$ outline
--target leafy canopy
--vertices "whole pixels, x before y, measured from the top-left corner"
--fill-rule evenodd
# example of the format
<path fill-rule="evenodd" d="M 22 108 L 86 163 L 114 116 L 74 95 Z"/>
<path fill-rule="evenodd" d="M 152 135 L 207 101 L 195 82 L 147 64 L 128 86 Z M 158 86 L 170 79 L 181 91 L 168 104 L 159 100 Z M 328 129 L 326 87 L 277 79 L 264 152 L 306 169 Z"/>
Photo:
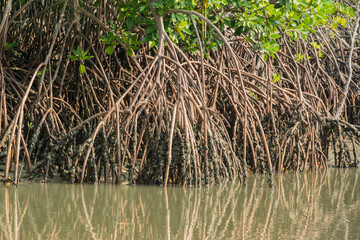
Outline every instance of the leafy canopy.
<path fill-rule="evenodd" d="M 196 52 L 199 48 L 195 30 L 188 15 L 176 13 L 166 14 L 167 10 L 178 9 L 191 10 L 199 12 L 224 31 L 230 31 L 237 36 L 244 35 L 249 42 L 253 43 L 255 49 L 265 53 L 265 56 L 275 57 L 274 53 L 280 50 L 278 40 L 283 33 L 292 40 L 306 39 L 309 33 L 314 32 L 317 27 L 328 27 L 334 31 L 341 25 L 347 24 L 346 16 L 355 17 L 353 9 L 333 0 L 206 0 L 155 0 L 150 3 L 155 9 L 157 14 L 164 15 L 164 24 L 166 32 L 173 41 L 185 50 Z M 157 47 L 158 35 L 153 17 L 147 0 L 132 0 L 128 1 L 117 1 L 113 2 L 120 13 L 117 20 L 118 24 L 109 23 L 114 32 L 102 36 L 101 40 L 106 46 L 106 51 L 110 56 L 114 51 L 117 44 L 116 39 L 121 41 L 126 45 L 128 55 L 133 55 L 139 44 L 148 43 L 150 47 Z M 202 38 L 205 49 L 210 50 L 217 50 L 218 45 L 222 43 L 215 32 L 207 27 L 205 23 L 193 16 L 197 23 L 197 27 Z M 142 30 L 140 35 L 138 29 Z"/>

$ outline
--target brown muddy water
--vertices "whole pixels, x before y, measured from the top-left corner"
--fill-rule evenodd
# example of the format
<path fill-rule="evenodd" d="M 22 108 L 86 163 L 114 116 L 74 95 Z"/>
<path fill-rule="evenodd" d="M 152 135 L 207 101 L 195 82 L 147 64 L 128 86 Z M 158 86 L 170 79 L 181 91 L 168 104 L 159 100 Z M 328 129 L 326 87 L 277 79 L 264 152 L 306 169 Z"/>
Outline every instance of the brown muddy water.
<path fill-rule="evenodd" d="M 289 173 L 274 176 L 274 188 L 269 188 L 267 176 L 261 175 L 253 175 L 248 177 L 246 188 L 237 181 L 225 182 L 220 186 L 193 188 L 142 186 L 82 185 L 23 183 L 17 188 L 0 186 L 0 239 L 154 239 L 360 239 L 360 190 L 359 169 L 330 169 L 316 173 L 298 174 Z"/>

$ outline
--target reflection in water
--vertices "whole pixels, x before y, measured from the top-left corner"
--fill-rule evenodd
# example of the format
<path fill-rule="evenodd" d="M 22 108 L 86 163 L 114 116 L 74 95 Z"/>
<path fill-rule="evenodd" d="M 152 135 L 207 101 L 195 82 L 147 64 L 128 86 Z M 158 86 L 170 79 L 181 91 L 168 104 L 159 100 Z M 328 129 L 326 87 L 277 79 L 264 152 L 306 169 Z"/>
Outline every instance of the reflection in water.
<path fill-rule="evenodd" d="M 360 191 L 358 170 L 350 169 L 343 170 L 331 169 L 327 172 L 322 172 L 296 175 L 286 174 L 274 177 L 274 188 L 269 189 L 266 176 L 249 176 L 247 188 L 236 182 L 226 182 L 219 187 L 185 188 L 172 187 L 166 188 L 150 186 L 107 186 L 51 184 L 46 185 L 32 184 L 22 184 L 17 190 L 12 188 L 0 188 L 0 209 L 4 209 L 0 217 L 0 239 L 153 239 L 359 239 L 360 229 L 358 224 L 360 220 Z"/>

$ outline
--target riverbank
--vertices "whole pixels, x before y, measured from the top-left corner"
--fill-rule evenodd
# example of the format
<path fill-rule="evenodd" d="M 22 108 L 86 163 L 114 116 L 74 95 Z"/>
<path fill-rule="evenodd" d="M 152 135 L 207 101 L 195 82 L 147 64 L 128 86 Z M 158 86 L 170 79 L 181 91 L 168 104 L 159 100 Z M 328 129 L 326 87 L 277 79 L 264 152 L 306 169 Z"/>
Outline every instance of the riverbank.
<path fill-rule="evenodd" d="M 26 183 L 24 184 L 33 183 L 69 183 L 66 181 L 57 173 L 50 177 L 45 178 L 45 172 L 41 172 L 40 174 L 29 176 L 24 168 L 24 162 L 19 164 L 20 171 L 20 175 L 21 181 L 18 183 Z M 352 142 L 348 142 L 349 149 L 347 154 L 350 154 L 352 159 L 351 163 L 354 163 L 356 155 L 358 164 L 360 163 L 360 143 L 355 145 L 355 153 L 351 143 Z M 334 152 L 329 153 L 329 161 L 327 162 L 328 168 L 341 169 L 345 169 L 344 167 L 340 167 L 336 164 Z M 5 168 L 5 160 L 0 158 L 0 177 L 3 177 L 4 172 Z M 123 177 L 120 183 L 123 184 L 131 184 L 128 181 L 128 172 L 124 169 Z M 99 178 L 99 183 L 104 183 L 105 181 L 104 177 Z M 247 175 L 254 174 L 249 168 Z M 288 174 L 297 174 L 294 172 L 289 170 Z M 11 174 L 9 178 L 14 179 L 12 174 Z M 354 167 L 352 166 L 348 166 L 349 168 Z M 318 172 L 324 169 L 319 169 Z M 317 172 L 314 169 L 313 172 Z M 274 175 L 277 176 L 277 174 Z M 258 174 L 261 175 L 263 174 Z"/>

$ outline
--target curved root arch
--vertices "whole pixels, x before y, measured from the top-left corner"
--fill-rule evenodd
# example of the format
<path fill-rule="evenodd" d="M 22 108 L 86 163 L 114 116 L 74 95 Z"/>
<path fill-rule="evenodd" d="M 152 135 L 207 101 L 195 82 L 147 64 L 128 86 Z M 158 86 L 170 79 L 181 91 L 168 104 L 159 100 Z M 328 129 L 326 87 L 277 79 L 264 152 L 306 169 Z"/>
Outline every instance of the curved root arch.
<path fill-rule="evenodd" d="M 283 49 L 276 54 L 276 59 L 264 59 L 263 54 L 253 51 L 252 45 L 242 37 L 233 37 L 231 33 L 224 33 L 197 12 L 181 10 L 171 10 L 163 14 L 179 13 L 189 15 L 200 47 L 197 54 L 183 52 L 178 45 L 174 44 L 164 30 L 161 16 L 153 13 L 160 39 L 157 53 L 144 44 L 132 57 L 127 56 L 124 43 L 119 43 L 119 51 L 111 55 L 106 54 L 105 47 L 99 40 L 102 34 L 111 31 L 92 8 L 80 7 L 76 0 L 69 3 L 71 11 L 66 11 L 66 1 L 57 2 L 42 9 L 30 1 L 14 14 L 7 25 L 7 18 L 2 20 L 0 32 L 2 38 L 9 27 L 12 40 L 25 36 L 27 41 L 21 41 L 21 49 L 25 52 L 5 51 L 6 59 L 1 61 L 0 150 L 6 152 L 5 167 L 5 181 L 10 175 L 12 166 L 16 183 L 22 173 L 18 169 L 22 159 L 28 172 L 46 179 L 57 171 L 63 179 L 73 182 L 120 182 L 124 181 L 151 184 L 168 184 L 195 185 L 217 183 L 222 178 L 246 177 L 247 172 L 271 172 L 316 170 L 320 167 L 326 168 L 331 154 L 335 155 L 335 164 L 340 167 L 358 166 L 357 154 L 355 150 L 359 136 L 360 100 L 357 62 L 359 50 L 352 47 L 359 43 L 358 33 L 349 40 L 339 38 L 328 41 L 326 29 L 319 29 L 307 39 L 291 43 L 286 35 L 282 35 L 278 40 Z M 211 52 L 208 59 L 204 58 L 203 41 L 196 26 L 199 18 L 213 29 L 224 44 L 218 51 Z M 78 70 L 79 65 L 65 56 L 78 46 L 92 55 L 93 59 L 82 62 L 86 70 L 82 75 Z M 22 11 L 28 11 L 32 17 L 28 25 L 21 26 L 15 20 L 22 17 Z M 317 48 L 312 47 L 313 41 L 324 42 L 322 47 L 323 57 L 319 56 Z M 61 14 L 51 14 L 51 8 L 58 8 Z M 106 13 L 117 18 L 117 9 Z M 341 29 L 348 33 L 354 28 Z M 342 86 L 349 86 L 346 94 Z M 299 54 L 307 58 L 296 59 Z M 35 8 L 34 14 L 27 8 Z M 337 121 L 333 117 L 340 114 Z"/>

